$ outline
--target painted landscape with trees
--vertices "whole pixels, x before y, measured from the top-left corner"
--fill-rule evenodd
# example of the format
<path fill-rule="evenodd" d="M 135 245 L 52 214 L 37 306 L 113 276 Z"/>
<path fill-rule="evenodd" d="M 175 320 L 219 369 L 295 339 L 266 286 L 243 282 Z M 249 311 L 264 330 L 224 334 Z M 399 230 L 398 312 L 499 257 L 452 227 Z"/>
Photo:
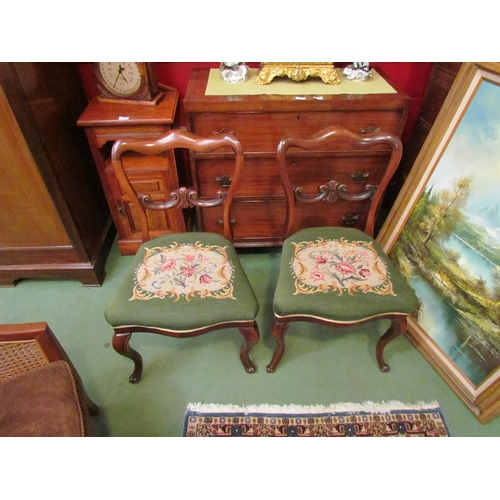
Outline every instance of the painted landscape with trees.
<path fill-rule="evenodd" d="M 500 91 L 498 86 L 488 82 L 483 82 L 433 173 L 392 250 L 390 256 L 414 288 L 420 301 L 417 320 L 429 335 L 476 386 L 500 365 L 500 197 L 498 193 L 500 188 Z"/>

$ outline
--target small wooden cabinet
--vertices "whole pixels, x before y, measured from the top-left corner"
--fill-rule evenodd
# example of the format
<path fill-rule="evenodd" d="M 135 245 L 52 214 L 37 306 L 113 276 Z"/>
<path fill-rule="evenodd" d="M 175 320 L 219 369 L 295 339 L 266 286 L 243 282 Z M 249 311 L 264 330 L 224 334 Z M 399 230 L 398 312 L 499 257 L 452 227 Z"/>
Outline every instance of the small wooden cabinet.
<path fill-rule="evenodd" d="M 276 163 L 276 151 L 279 141 L 288 133 L 312 134 L 335 124 L 366 132 L 377 129 L 402 135 L 411 99 L 389 82 L 396 92 L 383 94 L 350 94 L 324 95 L 320 100 L 311 95 L 299 100 L 289 95 L 205 95 L 210 69 L 195 69 L 192 73 L 185 99 L 185 106 L 189 129 L 195 134 L 207 136 L 223 131 L 234 133 L 242 143 L 245 157 L 245 170 L 233 207 L 232 216 L 235 246 L 269 246 L 282 244 L 285 220 L 285 201 Z M 364 191 L 366 184 L 376 184 L 383 176 L 384 150 L 370 153 L 360 152 L 355 156 L 340 153 L 335 158 L 316 152 L 305 154 L 297 153 L 293 159 L 292 184 L 304 186 L 305 192 L 315 193 L 318 186 L 310 185 L 308 173 L 311 169 L 323 169 L 326 182 L 332 179 L 346 183 L 350 192 L 357 193 Z M 363 228 L 367 213 L 367 203 L 339 201 L 335 203 L 308 205 L 297 213 L 300 227 L 325 225 L 347 225 Z M 231 173 L 224 152 L 210 154 L 196 154 L 191 157 L 191 173 L 197 188 L 202 196 L 210 196 L 230 183 Z M 198 223 L 201 230 L 221 232 L 222 210 L 213 209 L 198 214 Z"/>
<path fill-rule="evenodd" d="M 140 220 L 129 200 L 120 188 L 111 166 L 110 160 L 111 148 L 117 140 L 134 140 L 157 139 L 169 130 L 174 121 L 178 100 L 178 91 L 169 89 L 157 106 L 99 102 L 96 98 L 89 104 L 77 122 L 79 126 L 84 127 L 117 231 L 119 249 L 123 255 L 134 255 L 142 243 Z M 130 154 L 124 160 L 126 170 L 138 192 L 149 193 L 154 201 L 164 201 L 170 198 L 170 192 L 179 186 L 175 155 L 170 153 L 162 157 L 140 157 Z M 166 211 L 149 211 L 150 223 L 153 237 L 167 233 L 185 231 L 185 223 L 182 209 Z"/>

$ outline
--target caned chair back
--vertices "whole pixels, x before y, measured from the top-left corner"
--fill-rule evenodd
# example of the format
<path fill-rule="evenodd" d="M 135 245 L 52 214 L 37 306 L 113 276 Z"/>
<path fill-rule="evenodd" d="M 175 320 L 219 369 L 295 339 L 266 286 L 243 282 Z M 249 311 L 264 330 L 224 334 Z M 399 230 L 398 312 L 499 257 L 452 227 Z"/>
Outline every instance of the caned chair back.
<path fill-rule="evenodd" d="M 112 149 L 111 160 L 114 171 L 122 190 L 126 194 L 137 211 L 140 217 L 143 242 L 149 241 L 151 237 L 151 230 L 146 210 L 167 210 L 175 207 L 188 208 L 194 207 L 205 208 L 214 207 L 223 204 L 223 233 L 225 238 L 232 242 L 232 228 L 230 222 L 230 212 L 233 199 L 240 180 L 243 166 L 243 151 L 240 143 L 234 135 L 228 134 L 219 134 L 207 138 L 197 136 L 189 132 L 178 130 L 172 130 L 156 140 L 131 141 L 121 140 L 115 142 Z M 170 199 L 162 202 L 152 200 L 149 193 L 138 192 L 130 180 L 126 173 L 123 160 L 125 153 L 132 152 L 144 155 L 161 155 L 170 150 L 183 149 L 199 153 L 210 153 L 222 148 L 230 148 L 234 153 L 234 170 L 231 184 L 227 192 L 218 192 L 214 198 L 199 198 L 196 190 L 186 187 L 180 187 L 170 192 Z"/>

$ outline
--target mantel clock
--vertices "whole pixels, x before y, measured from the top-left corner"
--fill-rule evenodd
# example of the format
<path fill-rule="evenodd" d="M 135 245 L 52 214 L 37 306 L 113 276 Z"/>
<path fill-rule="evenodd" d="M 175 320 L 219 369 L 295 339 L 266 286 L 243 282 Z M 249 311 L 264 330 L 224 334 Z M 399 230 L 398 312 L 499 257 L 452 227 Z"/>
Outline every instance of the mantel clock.
<path fill-rule="evenodd" d="M 98 62 L 93 64 L 94 76 L 98 90 L 98 100 L 104 102 L 114 102 L 134 104 L 155 105 L 160 101 L 164 94 L 160 90 L 156 70 L 154 63 L 132 62 Z"/>

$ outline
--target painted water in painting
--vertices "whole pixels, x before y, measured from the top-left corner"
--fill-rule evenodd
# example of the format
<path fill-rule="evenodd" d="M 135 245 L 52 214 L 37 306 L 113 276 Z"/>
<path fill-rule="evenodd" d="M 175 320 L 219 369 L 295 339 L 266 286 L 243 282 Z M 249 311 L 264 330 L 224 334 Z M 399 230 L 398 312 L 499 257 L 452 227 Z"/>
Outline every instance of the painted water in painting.
<path fill-rule="evenodd" d="M 405 227 L 389 255 L 412 285 L 419 299 L 418 323 L 472 382 L 477 386 L 500 366 L 500 98 L 500 86 L 483 79 L 428 182 L 424 192 L 416 204 Z"/>

